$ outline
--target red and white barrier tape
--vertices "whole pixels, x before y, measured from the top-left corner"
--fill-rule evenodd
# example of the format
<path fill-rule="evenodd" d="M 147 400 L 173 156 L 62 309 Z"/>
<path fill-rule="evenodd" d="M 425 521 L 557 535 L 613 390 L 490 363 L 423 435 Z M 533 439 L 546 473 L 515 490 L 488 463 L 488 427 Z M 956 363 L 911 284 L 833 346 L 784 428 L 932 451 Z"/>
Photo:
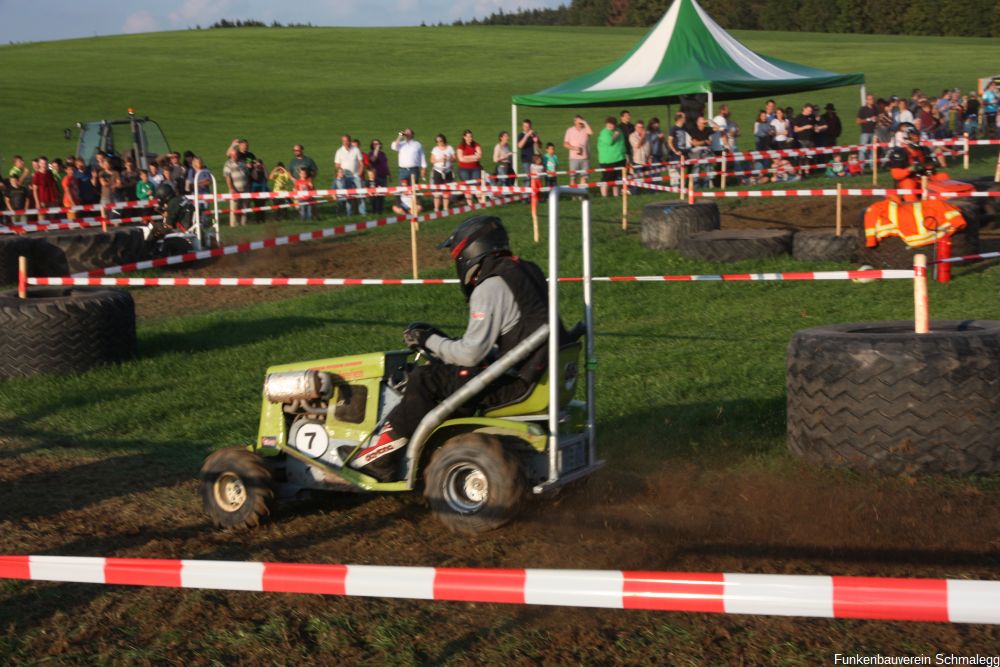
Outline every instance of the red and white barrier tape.
<path fill-rule="evenodd" d="M 838 192 L 836 188 L 827 188 L 823 189 L 798 189 L 774 190 L 724 191 L 695 191 L 692 196 L 708 198 L 723 198 L 788 197 L 836 196 Z M 919 195 L 921 191 L 917 189 L 867 189 L 843 188 L 839 193 L 845 196 L 876 196 L 899 195 Z"/>
<path fill-rule="evenodd" d="M 29 209 L 25 209 L 14 211 L 0 211 L 0 215 L 7 216 L 15 216 L 45 214 L 63 213 L 72 212 L 96 212 L 105 209 L 109 210 L 113 209 L 144 208 L 155 206 L 158 200 L 154 199 L 148 200 L 136 200 L 120 202 L 113 202 L 106 204 L 89 204 L 75 205 L 71 207 L 54 207 Z"/>
<path fill-rule="evenodd" d="M 984 253 L 961 256 L 935 260 L 928 262 L 931 264 L 938 264 L 955 263 L 969 261 L 975 261 L 979 260 L 1000 258 L 1000 252 L 987 252 L 989 253 Z"/>
<path fill-rule="evenodd" d="M 410 216 L 402 215 L 380 219 L 364 221 L 313 231 L 250 242 L 246 242 L 212 249 L 92 270 L 85 273 L 77 274 L 73 277 L 90 277 L 111 275 L 164 266 L 171 266 L 206 259 L 323 238 L 353 233 L 362 230 L 413 220 Z M 428 221 L 480 209 L 502 205 L 522 199 L 524 197 L 512 197 L 479 204 L 467 205 L 421 215 L 416 218 L 417 221 Z"/>
<path fill-rule="evenodd" d="M 818 617 L 954 623 L 1000 624 L 1000 582 L 979 580 L 886 578 L 876 577 L 588 570 L 457 568 L 215 561 L 53 556 L 0 556 L 0 578 L 22 580 L 280 593 L 294 593 L 389 598 L 731 614 Z"/>
<path fill-rule="evenodd" d="M 235 277 L 71 277 L 30 277 L 26 280 L 30 285 L 53 286 L 210 287 L 251 286 L 381 286 L 458 284 L 458 279 L 337 278 Z M 874 270 L 776 273 L 639 276 L 602 276 L 592 278 L 596 282 L 717 282 L 814 281 L 876 279 L 912 279 L 914 274 L 912 269 L 895 270 Z M 559 282 L 581 282 L 582 277 L 560 277 Z"/>
<path fill-rule="evenodd" d="M 40 231 L 83 229 L 102 227 L 105 222 L 100 218 L 82 218 L 71 221 L 39 224 L 27 224 L 14 227 L 0 226 L 0 235 L 21 234 Z M 139 222 L 145 222 L 162 219 L 160 215 L 138 216 L 120 218 L 107 218 L 108 227 L 113 227 L 128 223 Z"/>

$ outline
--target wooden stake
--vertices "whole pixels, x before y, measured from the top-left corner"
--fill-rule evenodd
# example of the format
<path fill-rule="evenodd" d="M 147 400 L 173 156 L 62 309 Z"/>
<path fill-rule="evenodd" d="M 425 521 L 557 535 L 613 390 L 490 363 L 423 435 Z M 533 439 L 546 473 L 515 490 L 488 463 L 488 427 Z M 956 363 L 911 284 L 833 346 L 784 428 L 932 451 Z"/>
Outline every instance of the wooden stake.
<path fill-rule="evenodd" d="M 724 190 L 726 189 L 727 177 L 727 156 L 724 150 L 721 156 L 721 167 L 722 171 L 721 176 L 721 189 Z"/>
<path fill-rule="evenodd" d="M 693 173 L 688 176 L 688 188 L 687 192 L 688 198 L 688 203 L 692 206 L 695 202 L 695 193 L 694 189 L 695 177 Z"/>
<path fill-rule="evenodd" d="M 416 178 L 411 175 L 411 212 L 412 224 L 416 226 L 417 231 L 419 231 L 419 224 L 417 208 L 418 197 L 417 192 Z"/>
<path fill-rule="evenodd" d="M 998 153 L 997 165 L 995 173 L 994 180 L 995 182 L 1000 183 L 1000 153 Z"/>
<path fill-rule="evenodd" d="M 925 334 L 929 332 L 929 302 L 927 288 L 927 259 L 925 255 L 917 252 L 914 256 L 914 297 L 915 319 L 915 334 Z"/>
<path fill-rule="evenodd" d="M 19 299 L 27 299 L 27 258 L 24 256 L 19 256 L 18 261 L 18 286 L 17 290 Z"/>
<path fill-rule="evenodd" d="M 680 160 L 679 198 L 683 200 L 686 195 L 686 187 L 687 181 L 686 164 L 683 155 L 681 155 Z M 1000 156 L 998 156 L 998 174 L 1000 174 Z M 997 180 L 1000 180 L 999 176 Z"/>
<path fill-rule="evenodd" d="M 970 165 L 970 153 L 969 135 L 966 131 L 963 136 L 964 149 L 963 162 L 963 166 L 965 170 L 968 170 Z"/>
<path fill-rule="evenodd" d="M 878 146 L 877 139 L 873 136 L 871 153 L 872 157 L 872 181 L 873 185 L 878 185 Z"/>
<path fill-rule="evenodd" d="M 836 189 L 837 189 L 836 202 L 836 236 L 840 236 L 842 232 L 842 204 L 843 200 L 842 193 L 842 184 L 838 183 Z"/>
<path fill-rule="evenodd" d="M 627 231 L 628 219 L 628 181 L 627 177 L 628 168 L 626 166 L 621 168 L 622 184 L 622 229 Z"/>

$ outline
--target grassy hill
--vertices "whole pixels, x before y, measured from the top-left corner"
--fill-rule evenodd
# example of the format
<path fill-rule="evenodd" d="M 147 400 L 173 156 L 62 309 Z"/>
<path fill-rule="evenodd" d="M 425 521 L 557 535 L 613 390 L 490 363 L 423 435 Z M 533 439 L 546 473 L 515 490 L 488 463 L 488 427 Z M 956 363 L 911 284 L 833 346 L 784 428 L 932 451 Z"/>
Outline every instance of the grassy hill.
<path fill-rule="evenodd" d="M 17 45 L 0 47 L 5 94 L 0 110 L 0 157 L 5 165 L 13 153 L 67 155 L 76 143 L 62 139 L 62 130 L 78 121 L 122 117 L 129 106 L 159 121 L 173 148 L 201 153 L 213 168 L 221 164 L 230 138 L 245 135 L 266 164 L 289 159 L 291 144 L 302 141 L 321 167 L 321 183 L 330 175 L 330 163 L 341 133 L 390 140 L 402 126 L 412 126 L 423 140 L 443 131 L 454 144 L 464 128 L 471 128 L 488 149 L 499 131 L 510 127 L 510 95 L 537 91 L 609 62 L 627 51 L 645 32 L 639 29 L 577 28 L 431 27 L 395 29 L 294 28 L 186 31 Z M 935 94 L 947 86 L 971 89 L 987 63 L 1000 60 L 998 40 L 794 33 L 736 32 L 754 51 L 835 71 L 865 71 L 869 88 L 875 95 L 908 94 L 914 86 Z M 834 102 L 844 118 L 851 119 L 859 101 L 857 88 L 843 88 L 781 97 L 782 105 Z M 522 110 L 534 120 L 543 139 L 559 144 L 573 110 Z M 733 103 L 735 119 L 749 132 L 760 100 Z M 668 117 L 666 107 L 634 109 L 635 118 Z M 619 109 L 590 109 L 585 114 L 593 121 Z M 851 126 L 843 138 L 857 138 Z"/>

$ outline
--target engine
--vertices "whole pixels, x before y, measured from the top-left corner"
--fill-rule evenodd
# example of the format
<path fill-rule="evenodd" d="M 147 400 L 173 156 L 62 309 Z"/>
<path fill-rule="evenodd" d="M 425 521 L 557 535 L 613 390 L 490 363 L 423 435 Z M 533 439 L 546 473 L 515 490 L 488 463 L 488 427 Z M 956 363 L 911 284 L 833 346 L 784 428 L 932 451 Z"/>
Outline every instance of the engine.
<path fill-rule="evenodd" d="M 269 402 L 283 405 L 284 412 L 291 414 L 307 414 L 325 417 L 334 388 L 333 377 L 328 373 L 312 370 L 273 373 L 268 375 L 264 384 L 264 394 Z"/>

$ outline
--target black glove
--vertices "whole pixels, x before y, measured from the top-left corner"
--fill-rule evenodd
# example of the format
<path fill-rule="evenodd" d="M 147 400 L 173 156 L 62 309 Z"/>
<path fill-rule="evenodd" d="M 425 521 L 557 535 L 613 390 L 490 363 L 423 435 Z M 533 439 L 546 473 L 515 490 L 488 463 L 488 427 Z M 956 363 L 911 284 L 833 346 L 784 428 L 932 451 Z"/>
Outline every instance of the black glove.
<path fill-rule="evenodd" d="M 406 346 L 413 350 L 425 349 L 425 344 L 427 340 L 434 332 L 429 328 L 412 325 L 403 332 L 403 341 Z"/>

